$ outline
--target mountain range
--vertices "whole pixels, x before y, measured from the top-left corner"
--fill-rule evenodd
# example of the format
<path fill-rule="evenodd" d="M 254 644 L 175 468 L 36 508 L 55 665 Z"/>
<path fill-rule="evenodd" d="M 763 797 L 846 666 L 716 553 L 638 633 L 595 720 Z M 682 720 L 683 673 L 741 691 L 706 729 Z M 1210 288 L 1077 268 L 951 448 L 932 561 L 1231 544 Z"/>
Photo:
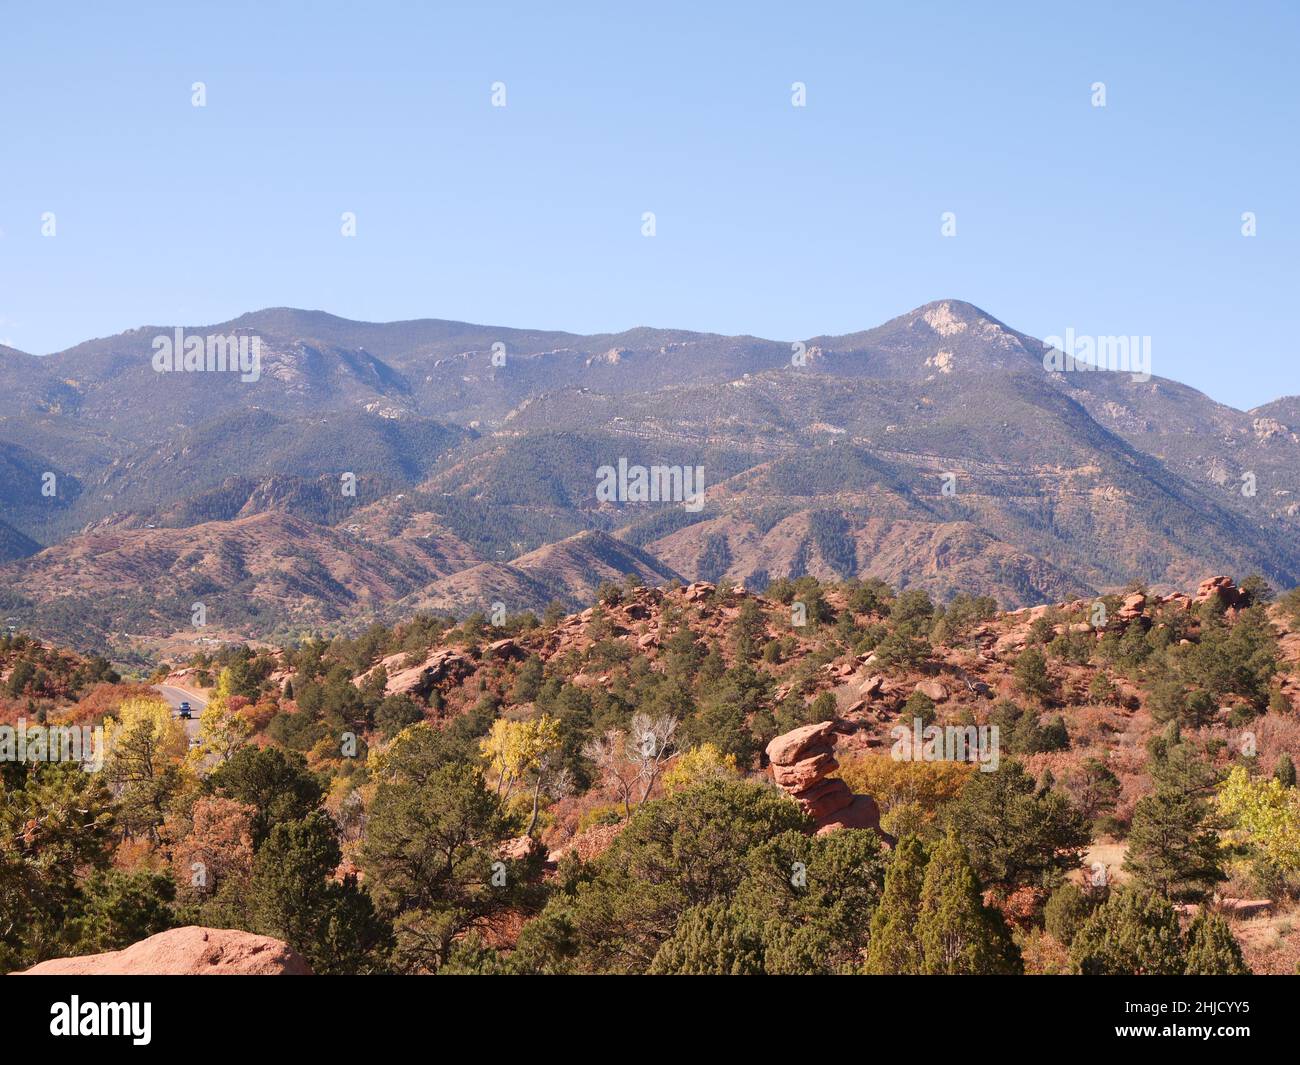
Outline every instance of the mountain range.
<path fill-rule="evenodd" d="M 1045 370 L 1046 345 L 960 300 L 940 300 L 861 333 L 789 342 L 650 328 L 590 336 L 425 320 L 378 324 L 277 307 L 185 333 L 259 337 L 260 377 L 250 383 L 231 372 L 156 372 L 153 342 L 175 326 L 145 326 L 42 357 L 0 347 L 0 614 L 14 624 L 87 648 L 187 630 L 201 601 L 209 625 L 251 637 L 389 621 L 420 611 L 459 614 L 585 604 L 601 581 L 634 571 L 645 583 L 728 578 L 758 587 L 779 576 L 876 577 L 944 597 L 960 591 L 993 595 L 1007 608 L 1091 595 L 1140 581 L 1158 588 L 1186 587 L 1208 572 L 1258 573 L 1279 587 L 1300 584 L 1300 395 L 1241 413 L 1173 380 L 1114 372 Z M 704 468 L 705 505 L 598 499 L 599 468 L 626 465 Z"/>

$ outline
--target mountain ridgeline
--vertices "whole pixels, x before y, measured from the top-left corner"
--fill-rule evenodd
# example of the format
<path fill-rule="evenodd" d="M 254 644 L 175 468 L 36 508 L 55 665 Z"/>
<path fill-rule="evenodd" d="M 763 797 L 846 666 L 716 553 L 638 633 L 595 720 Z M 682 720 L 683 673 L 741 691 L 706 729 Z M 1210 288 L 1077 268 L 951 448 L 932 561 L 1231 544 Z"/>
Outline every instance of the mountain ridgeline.
<path fill-rule="evenodd" d="M 0 605 L 13 623 L 85 646 L 188 630 L 195 602 L 203 602 L 208 623 L 245 636 L 360 625 L 425 611 L 459 614 L 581 605 L 602 581 L 635 572 L 644 582 L 733 579 L 758 588 L 777 578 L 878 578 L 945 598 L 960 591 L 992 595 L 1008 608 L 1095 594 L 1135 581 L 1180 588 L 1207 572 L 1259 573 L 1279 587 L 1300 584 L 1300 396 L 1242 413 L 1161 376 L 1045 369 L 1046 345 L 957 300 L 931 303 L 865 332 L 788 342 L 648 328 L 591 336 L 423 320 L 378 325 L 295 309 L 269 309 L 184 334 L 257 337 L 260 362 L 255 381 L 230 372 L 156 372 L 153 342 L 174 326 L 147 326 L 42 357 L 0 348 Z M 703 505 L 598 494 L 599 469 L 620 464 L 662 476 L 703 467 Z"/>

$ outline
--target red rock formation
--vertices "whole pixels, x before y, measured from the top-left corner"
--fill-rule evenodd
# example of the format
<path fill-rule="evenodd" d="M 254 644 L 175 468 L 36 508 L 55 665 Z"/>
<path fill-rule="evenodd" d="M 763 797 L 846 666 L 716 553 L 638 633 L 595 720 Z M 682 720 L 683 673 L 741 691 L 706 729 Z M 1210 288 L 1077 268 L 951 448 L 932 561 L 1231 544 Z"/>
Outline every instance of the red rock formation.
<path fill-rule="evenodd" d="M 1241 608 L 1249 605 L 1250 595 L 1237 587 L 1231 578 L 1226 576 L 1213 576 L 1202 581 L 1192 601 L 1194 606 L 1215 599 L 1219 600 L 1225 608 Z"/>
<path fill-rule="evenodd" d="M 869 828 L 879 832 L 889 843 L 894 841 L 879 828 L 879 810 L 875 800 L 868 796 L 854 796 L 845 781 L 828 775 L 839 767 L 833 752 L 833 722 L 823 722 L 798 728 L 775 738 L 766 748 L 775 782 L 798 802 L 815 824 L 814 833 L 823 834 L 841 828 Z"/>
<path fill-rule="evenodd" d="M 157 934 L 121 950 L 99 954 L 48 960 L 25 971 L 22 975 L 310 975 L 311 970 L 301 956 L 281 940 L 240 931 L 187 926 Z"/>
<path fill-rule="evenodd" d="M 821 722 L 802 726 L 775 738 L 768 744 L 766 749 L 769 759 L 774 765 L 791 766 L 814 753 L 825 751 L 833 751 L 833 722 Z"/>
<path fill-rule="evenodd" d="M 1142 616 L 1145 610 L 1147 599 L 1143 593 L 1135 592 L 1126 597 L 1117 614 L 1118 618 L 1122 620 L 1130 620 Z"/>
<path fill-rule="evenodd" d="M 850 804 L 820 822 L 814 834 L 821 835 L 843 828 L 871 829 L 876 831 L 888 842 L 892 844 L 893 839 L 879 828 L 880 812 L 876 802 L 871 796 L 859 795 L 853 797 Z"/>

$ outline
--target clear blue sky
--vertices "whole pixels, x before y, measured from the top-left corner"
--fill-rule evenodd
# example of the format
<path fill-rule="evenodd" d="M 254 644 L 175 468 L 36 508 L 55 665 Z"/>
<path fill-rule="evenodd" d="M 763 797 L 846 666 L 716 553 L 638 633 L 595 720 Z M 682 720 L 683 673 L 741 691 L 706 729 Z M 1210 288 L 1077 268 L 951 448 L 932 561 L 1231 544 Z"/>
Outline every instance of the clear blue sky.
<path fill-rule="evenodd" d="M 937 297 L 965 298 L 1029 334 L 1151 335 L 1154 369 L 1241 408 L 1300 391 L 1294 341 L 1300 295 L 1299 3 L 936 3 L 567 5 L 559 16 L 534 3 L 248 3 L 111 5 L 5 2 L 0 24 L 0 341 L 41 354 L 141 324 L 206 324 L 265 306 L 291 305 L 373 320 L 429 316 L 594 333 L 650 324 L 790 339 L 864 329 Z M 341 212 L 357 213 L 358 237 L 339 236 Z M 1259 236 L 1241 237 L 1241 212 L 1257 212 Z M 807 108 L 790 106 L 791 82 L 807 83 Z M 939 236 L 943 211 L 957 213 L 957 237 Z M 208 107 L 191 107 L 192 82 L 207 83 Z M 507 108 L 490 106 L 492 82 L 507 84 Z M 1092 82 L 1106 82 L 1107 107 L 1090 106 Z M 641 236 L 642 211 L 657 213 L 657 236 Z M 40 236 L 44 211 L 56 212 L 57 237 Z"/>

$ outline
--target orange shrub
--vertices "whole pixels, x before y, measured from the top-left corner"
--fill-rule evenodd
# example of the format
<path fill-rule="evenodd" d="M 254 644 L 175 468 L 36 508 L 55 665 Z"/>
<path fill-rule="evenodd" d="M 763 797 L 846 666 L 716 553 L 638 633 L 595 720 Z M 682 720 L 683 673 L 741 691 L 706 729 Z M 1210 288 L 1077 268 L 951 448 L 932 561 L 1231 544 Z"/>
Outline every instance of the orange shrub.
<path fill-rule="evenodd" d="M 942 806 L 957 797 L 976 768 L 968 763 L 952 761 L 925 762 L 896 760 L 887 755 L 875 754 L 845 758 L 837 774 L 848 783 L 854 793 L 875 797 L 883 815 L 901 804 L 912 804 L 920 810 L 925 821 L 931 821 Z"/>

